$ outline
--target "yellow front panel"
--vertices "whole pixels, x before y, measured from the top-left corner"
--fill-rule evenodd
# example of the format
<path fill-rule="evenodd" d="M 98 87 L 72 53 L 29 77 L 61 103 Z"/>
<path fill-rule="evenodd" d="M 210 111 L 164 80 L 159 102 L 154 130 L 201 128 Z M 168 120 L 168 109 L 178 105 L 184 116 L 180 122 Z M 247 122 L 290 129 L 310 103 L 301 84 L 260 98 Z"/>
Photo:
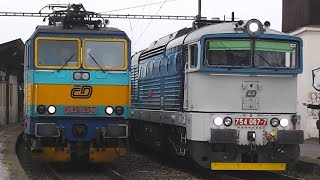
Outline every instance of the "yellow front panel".
<path fill-rule="evenodd" d="M 46 84 L 28 84 L 27 101 L 28 105 L 38 104 L 36 105 L 44 104 L 49 105 L 70 105 L 89 106 L 108 105 L 112 106 L 114 105 L 125 106 L 129 105 L 129 86 L 121 85 L 91 85 L 92 89 L 92 93 L 89 97 L 83 98 L 79 98 L 71 97 L 72 92 L 75 92 L 77 94 L 81 94 L 81 87 L 74 85 L 68 85 Z M 85 90 L 83 93 L 85 96 L 88 91 Z M 76 91 L 72 91 L 77 88 L 80 89 Z"/>
<path fill-rule="evenodd" d="M 127 153 L 127 149 L 125 148 L 90 148 L 90 162 L 98 163 L 101 162 L 111 162 L 115 160 L 123 158 Z"/>
<path fill-rule="evenodd" d="M 281 171 L 285 171 L 286 169 L 286 164 L 284 163 L 216 163 L 212 162 L 211 165 L 211 170 L 262 170 L 269 171 L 267 170 Z"/>
<path fill-rule="evenodd" d="M 70 149 L 69 147 L 65 147 L 62 149 L 58 149 L 54 147 L 43 147 L 40 152 L 33 152 L 32 154 L 32 158 L 35 159 L 46 161 L 55 162 L 65 162 L 70 161 Z"/>

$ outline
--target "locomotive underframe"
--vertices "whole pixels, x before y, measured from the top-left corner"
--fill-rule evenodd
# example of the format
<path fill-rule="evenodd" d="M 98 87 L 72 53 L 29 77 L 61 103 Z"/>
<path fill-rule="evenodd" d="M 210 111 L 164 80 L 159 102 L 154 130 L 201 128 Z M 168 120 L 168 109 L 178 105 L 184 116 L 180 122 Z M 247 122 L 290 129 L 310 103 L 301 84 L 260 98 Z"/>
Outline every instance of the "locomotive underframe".
<path fill-rule="evenodd" d="M 234 126 L 226 127 L 222 125 L 222 127 L 214 127 L 213 122 L 213 118 L 201 119 L 197 119 L 195 113 L 187 113 L 168 111 L 163 111 L 135 109 L 131 113 L 133 120 L 131 121 L 132 135 L 135 140 L 143 143 L 161 151 L 172 151 L 181 156 L 189 157 L 205 168 L 210 168 L 212 163 L 275 163 L 282 166 L 285 163 L 291 162 L 297 159 L 300 153 L 299 144 L 303 142 L 303 130 L 294 130 L 292 124 L 287 128 L 278 127 L 274 128 L 269 125 L 269 120 L 275 116 L 291 117 L 293 114 L 274 115 L 270 114 L 258 115 L 268 118 L 268 125 L 263 127 L 252 126 L 240 127 Z M 257 135 L 256 139 L 249 141 L 248 136 L 249 131 L 254 131 Z M 237 113 L 230 117 L 240 117 Z M 216 129 L 220 133 L 213 133 Z M 256 113 L 249 116 L 258 116 Z M 272 166 L 277 168 L 280 166 Z M 208 114 L 203 115 L 208 117 Z"/>
<path fill-rule="evenodd" d="M 84 129 L 71 129 L 66 125 L 50 122 L 45 123 L 41 122 L 35 123 L 34 133 L 25 134 L 25 139 L 26 145 L 30 150 L 34 159 L 39 159 L 47 161 L 65 162 L 70 161 L 82 161 L 94 163 L 109 162 L 122 158 L 126 155 L 128 146 L 128 127 L 126 121 L 119 121 L 118 123 L 108 124 L 102 127 L 97 126 L 88 126 L 95 134 L 90 134 L 88 128 L 85 133 Z M 71 132 L 73 137 L 65 133 L 66 131 Z M 78 124 L 74 122 L 72 127 L 74 127 Z M 79 123 L 82 125 L 85 123 Z"/>

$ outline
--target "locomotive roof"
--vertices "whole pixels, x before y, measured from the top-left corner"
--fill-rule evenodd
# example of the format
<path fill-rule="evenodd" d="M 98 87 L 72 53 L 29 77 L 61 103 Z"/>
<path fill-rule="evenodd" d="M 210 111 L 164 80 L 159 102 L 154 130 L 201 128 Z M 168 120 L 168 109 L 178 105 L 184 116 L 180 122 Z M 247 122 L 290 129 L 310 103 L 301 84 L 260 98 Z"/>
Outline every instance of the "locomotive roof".
<path fill-rule="evenodd" d="M 227 23 L 223 23 L 206 26 L 192 32 L 186 37 L 185 42 L 188 42 L 198 40 L 204 35 L 207 34 L 219 34 L 224 33 L 222 34 L 235 33 L 243 33 L 243 31 L 239 31 L 235 30 L 235 23 L 237 22 L 231 22 Z M 286 34 L 281 32 L 270 29 L 265 29 L 267 30 L 263 33 L 266 34 L 273 34 L 282 35 L 286 35 Z"/>
<path fill-rule="evenodd" d="M 243 33 L 243 30 L 235 30 L 235 23 L 237 22 L 224 22 L 226 23 L 221 23 L 205 26 L 201 28 L 194 30 L 191 28 L 184 28 L 178 31 L 163 37 L 151 43 L 148 48 L 142 50 L 134 55 L 132 60 L 136 61 L 141 58 L 145 59 L 149 54 L 155 53 L 153 51 L 161 52 L 160 51 L 165 48 L 169 49 L 173 47 L 191 42 L 197 41 L 203 36 L 207 34 L 222 34 L 239 33 Z M 264 34 L 284 35 L 288 35 L 287 34 L 282 32 L 270 29 L 267 28 Z M 142 57 L 142 56 L 146 56 L 146 57 Z"/>
<path fill-rule="evenodd" d="M 239 33 L 243 33 L 242 29 L 241 31 L 239 31 L 235 30 L 235 23 L 237 22 L 229 22 L 227 23 L 223 23 L 206 26 L 199 29 L 193 31 L 188 34 L 185 35 L 176 39 L 175 39 L 168 43 L 167 48 L 168 49 L 175 46 L 187 43 L 196 41 L 200 39 L 203 35 L 210 34 L 222 34 Z M 288 35 L 285 33 L 270 29 L 265 29 L 267 30 L 263 33 L 265 34 L 284 35 Z"/>
<path fill-rule="evenodd" d="M 122 34 L 126 34 L 125 32 L 117 28 L 111 27 L 103 27 L 96 30 L 90 29 L 89 29 L 86 27 L 75 27 L 71 29 L 63 29 L 63 27 L 58 25 L 58 26 L 40 25 L 38 27 L 37 25 L 36 31 L 43 31 L 48 32 L 52 31 L 67 32 L 88 32 L 103 33 L 108 32 L 106 33 Z"/>
<path fill-rule="evenodd" d="M 161 46 L 165 45 L 172 40 L 177 38 L 188 33 L 192 31 L 192 28 L 184 28 L 180 30 L 163 37 L 162 37 L 159 39 L 151 43 L 147 49 L 144 50 L 146 51 L 157 48 Z"/>

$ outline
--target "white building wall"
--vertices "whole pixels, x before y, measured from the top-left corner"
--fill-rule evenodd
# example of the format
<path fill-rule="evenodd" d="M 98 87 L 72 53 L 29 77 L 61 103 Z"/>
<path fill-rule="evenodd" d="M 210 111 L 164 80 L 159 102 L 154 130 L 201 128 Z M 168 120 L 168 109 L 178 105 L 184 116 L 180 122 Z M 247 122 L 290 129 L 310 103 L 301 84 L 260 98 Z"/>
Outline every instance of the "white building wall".
<path fill-rule="evenodd" d="M 10 87 L 9 92 L 9 124 L 18 122 L 18 88 L 17 77 L 12 75 L 10 75 L 9 78 Z"/>
<path fill-rule="evenodd" d="M 6 125 L 7 120 L 6 113 L 6 101 L 8 97 L 9 99 L 9 124 L 18 122 L 18 88 L 17 77 L 12 75 L 10 75 L 9 78 L 9 92 L 8 96 L 6 93 L 6 89 L 7 83 L 0 78 L 0 126 Z M 0 75 L 2 75 L 5 73 L 1 71 L 0 70 Z"/>
<path fill-rule="evenodd" d="M 302 38 L 304 44 L 303 51 L 303 73 L 298 75 L 297 104 L 297 111 L 298 115 L 301 115 L 301 126 L 304 131 L 305 138 L 318 137 L 318 131 L 316 127 L 316 122 L 318 119 L 318 110 L 311 110 L 301 104 L 303 103 L 320 104 L 320 91 L 317 91 L 312 85 L 313 81 L 312 74 L 312 70 L 320 67 L 320 28 L 304 27 L 290 34 Z"/>

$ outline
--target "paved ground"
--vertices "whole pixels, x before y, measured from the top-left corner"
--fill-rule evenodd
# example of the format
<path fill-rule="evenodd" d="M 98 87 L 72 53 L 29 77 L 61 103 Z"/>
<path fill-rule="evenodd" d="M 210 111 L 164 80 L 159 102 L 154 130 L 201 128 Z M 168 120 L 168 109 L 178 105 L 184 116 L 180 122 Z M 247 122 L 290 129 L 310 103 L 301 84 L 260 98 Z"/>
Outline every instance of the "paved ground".
<path fill-rule="evenodd" d="M 305 141 L 305 143 L 301 145 L 300 146 L 301 156 L 303 156 L 313 159 L 318 159 L 316 158 L 320 156 L 320 144 L 318 142 L 314 141 Z M 320 163 L 320 160 L 319 161 Z"/>
<path fill-rule="evenodd" d="M 11 179 L 14 180 L 27 180 L 28 178 L 25 173 L 25 172 L 21 166 L 19 161 L 16 155 L 15 148 L 17 138 L 22 131 L 22 127 L 20 123 L 16 123 L 18 124 L 9 125 L 0 127 L 0 179 L 3 180 Z"/>

